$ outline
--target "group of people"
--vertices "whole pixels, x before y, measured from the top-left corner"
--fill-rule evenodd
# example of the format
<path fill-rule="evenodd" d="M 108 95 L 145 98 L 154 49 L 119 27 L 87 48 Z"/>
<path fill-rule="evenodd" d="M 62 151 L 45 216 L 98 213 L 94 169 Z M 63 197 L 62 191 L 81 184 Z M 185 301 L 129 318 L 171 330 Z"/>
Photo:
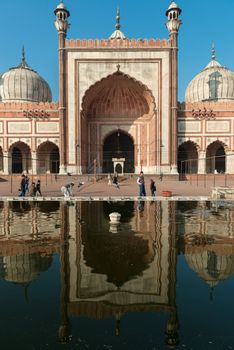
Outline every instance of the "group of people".
<path fill-rule="evenodd" d="M 137 183 L 139 187 L 139 196 L 146 196 L 145 183 L 143 172 L 144 171 L 141 171 L 139 177 L 137 179 Z M 154 180 L 152 178 L 150 181 L 150 188 L 151 196 L 154 197 L 156 196 L 156 185 Z"/>
<path fill-rule="evenodd" d="M 28 176 L 24 174 L 22 174 L 20 184 L 19 195 L 20 197 L 24 197 L 27 195 L 31 197 L 38 196 L 42 196 L 41 191 L 41 184 L 40 180 L 37 180 L 37 182 L 32 181 L 30 184 L 30 180 Z"/>

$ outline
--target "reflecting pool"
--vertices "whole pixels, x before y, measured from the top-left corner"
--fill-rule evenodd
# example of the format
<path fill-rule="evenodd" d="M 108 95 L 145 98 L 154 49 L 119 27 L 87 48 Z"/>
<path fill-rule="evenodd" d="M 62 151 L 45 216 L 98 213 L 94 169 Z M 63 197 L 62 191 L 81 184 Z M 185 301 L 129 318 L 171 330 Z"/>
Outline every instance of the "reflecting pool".
<path fill-rule="evenodd" d="M 215 349 L 219 350 L 234 349 L 234 203 L 186 202 L 131 202 L 84 201 L 80 202 L 17 202 L 0 202 L 0 283 L 1 317 L 0 338 L 1 349 L 7 350 L 50 349 L 141 349 L 188 349 L 199 350 Z M 110 224 L 109 213 L 121 213 L 120 224 Z"/>

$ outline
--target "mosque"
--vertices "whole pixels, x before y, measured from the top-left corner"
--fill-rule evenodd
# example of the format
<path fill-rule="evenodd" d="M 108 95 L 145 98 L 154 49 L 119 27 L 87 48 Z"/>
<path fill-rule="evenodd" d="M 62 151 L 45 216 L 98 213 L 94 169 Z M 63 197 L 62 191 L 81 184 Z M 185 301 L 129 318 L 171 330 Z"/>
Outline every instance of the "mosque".
<path fill-rule="evenodd" d="M 213 47 L 211 60 L 202 71 L 197 74 L 188 85 L 183 103 L 178 102 L 178 37 L 181 24 L 180 16 L 182 11 L 173 0 L 166 11 L 168 35 L 167 39 L 128 39 L 121 30 L 119 10 L 116 19 L 116 29 L 108 39 L 85 39 L 67 40 L 70 14 L 62 0 L 55 10 L 55 25 L 58 35 L 59 102 L 52 102 L 51 90 L 47 82 L 27 64 L 23 49 L 21 63 L 0 75 L 0 173 L 5 174 L 18 174 L 24 172 L 32 174 L 57 173 L 61 174 L 107 173 L 116 171 L 120 173 L 138 173 L 141 169 L 146 174 L 158 174 L 177 175 L 182 172 L 203 174 L 216 172 L 230 174 L 234 173 L 234 72 L 217 62 Z"/>

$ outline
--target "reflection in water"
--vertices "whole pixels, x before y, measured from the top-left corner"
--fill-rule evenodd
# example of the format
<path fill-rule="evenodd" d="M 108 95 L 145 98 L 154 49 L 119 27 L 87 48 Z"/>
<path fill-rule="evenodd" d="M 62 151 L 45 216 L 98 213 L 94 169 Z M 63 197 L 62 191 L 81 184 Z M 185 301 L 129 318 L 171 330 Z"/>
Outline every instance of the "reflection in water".
<path fill-rule="evenodd" d="M 167 319 L 161 339 L 168 345 L 172 347 L 179 344 L 179 325 L 176 301 L 176 282 L 177 254 L 183 254 L 190 269 L 209 285 L 212 294 L 219 282 L 229 279 L 234 275 L 233 233 L 234 211 L 228 208 L 219 208 L 219 214 L 207 203 L 193 202 L 188 206 L 173 202 L 96 202 L 92 201 L 69 204 L 56 202 L 47 202 L 31 203 L 27 202 L 7 203 L 0 205 L 0 277 L 8 283 L 23 286 L 26 299 L 28 286 L 36 283 L 42 275 L 52 269 L 54 253 L 60 253 L 60 264 L 59 269 L 61 282 L 60 297 L 60 320 L 53 322 L 58 324 L 58 341 L 64 344 L 72 341 L 75 331 L 72 327 L 75 318 L 115 319 L 115 335 L 122 336 L 122 319 L 128 314 L 155 312 L 165 314 Z M 116 232 L 111 232 L 109 218 L 111 212 L 121 212 L 121 221 Z M 184 306 L 180 305 L 180 314 Z M 185 334 L 181 334 L 180 338 L 184 338 Z"/>

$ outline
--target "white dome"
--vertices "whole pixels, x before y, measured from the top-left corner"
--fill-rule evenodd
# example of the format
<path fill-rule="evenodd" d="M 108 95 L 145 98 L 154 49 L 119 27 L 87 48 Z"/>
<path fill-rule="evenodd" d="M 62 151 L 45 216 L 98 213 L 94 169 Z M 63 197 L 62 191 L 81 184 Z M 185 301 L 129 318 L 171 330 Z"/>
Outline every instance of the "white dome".
<path fill-rule="evenodd" d="M 23 52 L 22 61 L 19 66 L 12 68 L 0 77 L 0 100 L 3 102 L 21 102 L 25 101 L 32 102 L 51 102 L 52 96 L 50 88 L 47 82 L 35 71 L 28 66 L 25 61 Z"/>
<path fill-rule="evenodd" d="M 214 59 L 214 56 L 212 56 L 212 60 L 199 74 L 195 76 L 189 84 L 186 90 L 185 97 L 185 101 L 188 102 L 214 101 L 221 100 L 221 101 L 234 100 L 234 72 L 223 66 Z"/>

